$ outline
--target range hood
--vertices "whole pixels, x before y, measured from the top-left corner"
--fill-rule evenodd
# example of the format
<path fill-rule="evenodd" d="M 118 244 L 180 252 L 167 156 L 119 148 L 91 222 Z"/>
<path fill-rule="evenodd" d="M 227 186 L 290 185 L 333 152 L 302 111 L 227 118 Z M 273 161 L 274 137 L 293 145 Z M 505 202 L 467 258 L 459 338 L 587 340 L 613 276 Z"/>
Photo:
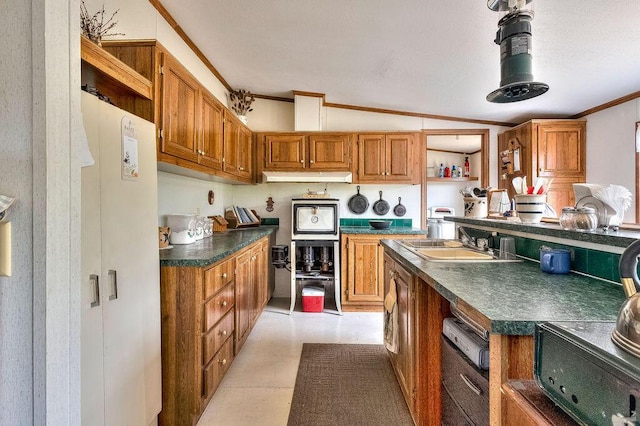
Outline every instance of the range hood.
<path fill-rule="evenodd" d="M 352 172 L 286 172 L 264 171 L 263 174 L 263 182 L 286 182 L 291 183 L 322 182 L 351 183 L 352 181 Z"/>

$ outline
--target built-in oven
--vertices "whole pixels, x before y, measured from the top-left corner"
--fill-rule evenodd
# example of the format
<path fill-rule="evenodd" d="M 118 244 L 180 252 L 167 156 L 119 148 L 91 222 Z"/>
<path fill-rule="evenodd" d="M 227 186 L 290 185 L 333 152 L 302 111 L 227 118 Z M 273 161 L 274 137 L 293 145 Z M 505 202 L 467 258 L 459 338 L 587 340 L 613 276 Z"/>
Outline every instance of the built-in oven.
<path fill-rule="evenodd" d="M 291 268 L 291 294 L 290 313 L 294 311 L 296 302 L 300 297 L 302 289 L 306 286 L 324 287 L 326 297 L 335 301 L 336 311 L 341 314 L 341 301 L 339 237 L 339 200 L 328 198 L 319 199 L 297 198 L 292 200 L 292 225 L 291 246 L 289 252 L 289 256 Z"/>
<path fill-rule="evenodd" d="M 292 240 L 339 240 L 339 199 L 292 199 Z"/>

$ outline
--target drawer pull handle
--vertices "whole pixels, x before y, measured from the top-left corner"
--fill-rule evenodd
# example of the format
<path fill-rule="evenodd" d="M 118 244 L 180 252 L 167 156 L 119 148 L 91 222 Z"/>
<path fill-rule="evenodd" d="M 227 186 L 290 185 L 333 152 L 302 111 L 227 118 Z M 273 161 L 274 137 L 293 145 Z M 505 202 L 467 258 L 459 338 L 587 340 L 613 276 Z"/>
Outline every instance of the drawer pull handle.
<path fill-rule="evenodd" d="M 476 395 L 480 396 L 482 392 L 480 388 L 476 385 L 465 375 L 461 373 L 460 376 L 465 383 Z"/>
<path fill-rule="evenodd" d="M 223 360 L 218 360 L 219 363 L 223 365 L 226 365 L 227 361 L 226 359 L 221 359 Z"/>
<path fill-rule="evenodd" d="M 227 273 L 226 272 L 222 274 L 222 278 L 227 278 Z"/>
<path fill-rule="evenodd" d="M 227 305 L 227 301 L 223 301 L 219 304 L 223 307 L 226 307 Z"/>

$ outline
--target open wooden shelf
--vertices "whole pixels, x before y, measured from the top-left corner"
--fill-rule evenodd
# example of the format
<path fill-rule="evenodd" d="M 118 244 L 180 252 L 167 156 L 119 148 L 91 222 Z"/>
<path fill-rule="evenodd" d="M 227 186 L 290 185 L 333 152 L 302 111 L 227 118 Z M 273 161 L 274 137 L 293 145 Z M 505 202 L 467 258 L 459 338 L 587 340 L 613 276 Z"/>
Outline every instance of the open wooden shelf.
<path fill-rule="evenodd" d="M 472 176 L 470 177 L 455 177 L 457 178 L 446 177 L 442 178 L 438 177 L 427 177 L 427 181 L 430 182 L 460 182 L 471 181 L 475 181 L 479 180 L 479 177 L 476 177 Z"/>
<path fill-rule="evenodd" d="M 85 37 L 81 35 L 81 60 L 92 67 L 96 69 L 101 78 L 108 79 L 110 83 L 145 99 L 153 100 L 153 86 L 151 81 L 144 77 L 127 65 Z"/>

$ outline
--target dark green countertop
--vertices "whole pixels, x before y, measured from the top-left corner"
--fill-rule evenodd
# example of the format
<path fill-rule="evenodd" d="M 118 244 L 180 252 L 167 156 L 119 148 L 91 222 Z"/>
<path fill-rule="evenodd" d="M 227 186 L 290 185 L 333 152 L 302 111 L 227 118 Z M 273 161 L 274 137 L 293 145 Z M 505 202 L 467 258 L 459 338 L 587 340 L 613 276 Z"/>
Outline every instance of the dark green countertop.
<path fill-rule="evenodd" d="M 279 228 L 276 226 L 260 226 L 260 227 L 229 230 L 225 232 L 218 233 L 214 233 L 212 237 L 205 238 L 192 244 L 184 245 L 173 245 L 173 248 L 160 250 L 160 266 L 201 267 L 210 265 L 253 243 L 261 238 L 274 232 Z"/>
<path fill-rule="evenodd" d="M 433 262 L 425 260 L 392 240 L 382 240 L 385 251 L 400 262 L 406 269 L 419 277 L 433 287 L 444 297 L 455 304 L 459 300 L 463 300 L 491 321 L 491 333 L 514 335 L 533 335 L 535 328 L 535 323 L 545 321 L 616 321 L 619 310 L 625 298 L 622 286 L 573 273 L 566 275 L 547 274 L 541 271 L 538 263 L 530 261 L 508 263 Z"/>
<path fill-rule="evenodd" d="M 564 230 L 558 224 L 554 223 L 524 224 L 518 221 L 511 221 L 485 218 L 481 219 L 468 218 L 464 217 L 450 216 L 443 219 L 462 224 L 500 229 L 508 231 L 515 231 L 554 237 L 618 247 L 626 247 L 633 242 L 640 238 L 640 232 L 628 230 L 610 231 L 605 232 L 601 230 L 593 232 L 582 232 L 571 230 Z"/>
<path fill-rule="evenodd" d="M 404 226 L 389 227 L 388 229 L 375 229 L 370 226 L 341 226 L 340 229 L 341 233 L 346 234 L 372 234 L 389 235 L 408 234 L 406 235 L 415 234 L 427 234 L 427 231 L 416 228 Z"/>

